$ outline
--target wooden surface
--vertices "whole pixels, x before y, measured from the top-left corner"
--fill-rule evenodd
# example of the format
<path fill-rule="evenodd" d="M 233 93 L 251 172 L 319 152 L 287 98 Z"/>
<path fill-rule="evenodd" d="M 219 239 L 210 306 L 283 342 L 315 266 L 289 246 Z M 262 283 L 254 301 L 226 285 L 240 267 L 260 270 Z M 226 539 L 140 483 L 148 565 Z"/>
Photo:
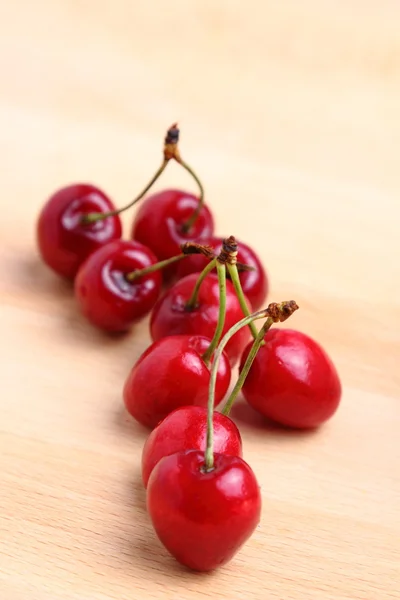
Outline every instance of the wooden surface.
<path fill-rule="evenodd" d="M 244 599 L 253 600 L 390 600 L 400 596 L 400 473 L 399 280 L 400 6 L 396 1 L 312 0 L 277 2 L 267 0 L 73 1 L 18 1 L 1 6 L 0 43 L 1 84 L 0 107 L 1 182 L 0 259 L 1 312 L 0 489 L 0 598 L 6 600 Z M 139 479 L 140 451 L 147 432 L 127 419 L 121 405 L 121 387 L 128 369 L 149 341 L 146 322 L 124 339 L 111 339 L 94 330 L 78 316 L 70 287 L 47 270 L 38 259 L 34 238 L 35 218 L 46 197 L 59 186 L 78 180 L 92 181 L 105 189 L 120 206 L 142 187 L 159 162 L 164 129 L 177 118 L 182 126 L 182 153 L 202 175 L 220 234 L 236 234 L 259 250 L 271 276 L 271 301 L 294 297 L 302 307 L 290 323 L 321 340 L 336 362 L 344 384 L 344 398 L 337 416 L 317 433 L 298 435 L 264 427 L 240 404 L 234 412 L 244 436 L 245 456 L 261 481 L 264 505 L 260 529 L 230 565 L 211 575 L 194 575 L 178 567 L 157 542 L 145 512 L 145 498 Z M 173 165 L 158 188 L 173 184 L 194 189 L 186 175 Z"/>

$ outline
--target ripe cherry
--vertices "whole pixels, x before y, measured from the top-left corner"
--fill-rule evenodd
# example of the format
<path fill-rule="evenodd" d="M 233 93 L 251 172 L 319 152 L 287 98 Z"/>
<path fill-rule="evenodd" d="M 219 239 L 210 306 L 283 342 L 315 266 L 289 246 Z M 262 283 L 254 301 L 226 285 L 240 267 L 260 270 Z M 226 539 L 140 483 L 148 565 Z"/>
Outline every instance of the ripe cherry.
<path fill-rule="evenodd" d="M 123 393 L 125 405 L 129 413 L 138 421 L 145 426 L 153 428 L 172 411 L 179 407 L 188 405 L 207 406 L 210 377 L 210 371 L 202 357 L 212 341 L 208 338 L 195 335 L 175 335 L 160 339 L 152 344 L 141 356 L 131 370 L 125 383 Z M 216 406 L 226 394 L 230 383 L 231 373 L 228 357 L 224 354 L 219 364 L 216 386 L 215 401 Z"/>
<path fill-rule="evenodd" d="M 242 458 L 215 453 L 213 468 L 206 470 L 204 452 L 193 450 L 178 453 L 162 458 L 152 471 L 147 487 L 147 508 L 157 535 L 168 550 L 180 563 L 194 570 L 203 571 L 210 571 L 228 562 L 252 534 L 259 522 L 261 511 L 261 498 L 259 486 L 252 470 Z"/>
<path fill-rule="evenodd" d="M 150 326 L 151 338 L 155 341 L 167 336 L 182 334 L 196 334 L 212 338 L 217 324 L 219 312 L 219 290 L 218 279 L 213 273 L 206 276 L 200 287 L 196 306 L 192 308 L 186 308 L 198 278 L 197 273 L 185 277 L 177 282 L 169 289 L 165 293 L 156 304 L 151 315 Z M 226 281 L 226 310 L 223 334 L 235 323 L 241 319 L 243 314 L 231 281 Z M 239 358 L 249 337 L 249 332 L 248 328 L 243 328 L 235 334 L 226 347 L 226 351 L 232 367 Z"/>
<path fill-rule="evenodd" d="M 192 194 L 177 189 L 169 189 L 152 195 L 143 200 L 135 217 L 132 230 L 132 238 L 148 246 L 155 254 L 161 260 L 171 257 L 179 253 L 181 244 L 189 240 L 198 239 L 212 235 L 214 227 L 213 217 L 209 208 L 203 205 L 195 221 L 189 229 L 185 230 L 185 225 L 198 206 L 199 199 Z M 177 267 L 174 265 L 164 271 L 165 279 L 172 277 Z"/>
<path fill-rule="evenodd" d="M 109 242 L 121 237 L 122 230 L 120 218 L 116 216 L 112 216 L 94 223 L 84 223 L 84 217 L 91 212 L 106 213 L 115 209 L 113 203 L 100 189 L 88 184 L 76 184 L 62 188 L 50 197 L 42 209 L 37 224 L 37 240 L 41 256 L 45 263 L 57 273 L 70 279 L 74 278 L 80 266 L 89 255 Z"/>
<path fill-rule="evenodd" d="M 117 240 L 99 249 L 88 258 L 79 270 L 75 282 L 75 295 L 82 312 L 92 324 L 102 329 L 112 332 L 122 332 L 128 330 L 132 324 L 149 312 L 154 305 L 161 291 L 162 278 L 159 270 L 140 277 L 132 281 L 128 278 L 130 274 L 139 269 L 149 267 L 158 261 L 150 250 L 138 242 Z"/>
<path fill-rule="evenodd" d="M 250 405 L 266 417 L 282 425 L 297 428 L 313 428 L 320 425 L 334 414 L 339 404 L 341 396 L 341 384 L 336 370 L 331 360 L 319 344 L 303 333 L 290 329 L 270 329 L 265 336 L 265 345 L 260 347 L 255 358 L 242 388 L 243 395 Z M 242 368 L 250 348 L 250 344 L 244 351 L 240 368 Z"/>
<path fill-rule="evenodd" d="M 251 305 L 253 310 L 258 310 L 263 304 L 268 292 L 268 279 L 264 268 L 256 253 L 247 245 L 238 241 L 238 253 L 237 258 L 238 262 L 251 268 L 254 270 L 245 270 L 239 271 L 241 285 L 244 292 Z M 207 263 L 207 258 L 201 255 L 192 255 L 184 261 L 178 264 L 176 268 L 176 275 L 179 279 L 191 273 L 201 272 Z M 201 243 L 213 248 L 216 254 L 220 254 L 224 237 L 222 238 L 212 236 L 201 239 Z"/>
<path fill-rule="evenodd" d="M 206 447 L 207 425 L 207 411 L 205 407 L 199 406 L 184 406 L 173 411 L 163 420 L 157 426 L 150 434 L 145 443 L 142 454 L 142 476 L 144 485 L 146 488 L 151 473 L 156 464 L 165 456 L 191 449 L 205 451 Z M 235 456 L 242 456 L 242 442 L 239 430 L 232 420 L 218 412 L 214 412 L 213 420 L 214 434 L 214 440 L 213 447 L 215 452 Z"/>

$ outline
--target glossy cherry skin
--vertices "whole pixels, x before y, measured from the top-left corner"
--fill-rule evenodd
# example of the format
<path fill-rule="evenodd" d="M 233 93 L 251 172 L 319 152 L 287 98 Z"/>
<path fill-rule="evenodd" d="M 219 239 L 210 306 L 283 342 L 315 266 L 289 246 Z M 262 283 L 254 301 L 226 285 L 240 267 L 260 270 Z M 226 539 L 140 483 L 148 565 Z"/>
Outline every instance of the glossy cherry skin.
<path fill-rule="evenodd" d="M 217 275 L 213 274 L 207 275 L 200 288 L 197 306 L 191 310 L 186 310 L 186 304 L 192 293 L 199 274 L 192 274 L 178 281 L 160 297 L 151 314 L 150 326 L 151 338 L 155 341 L 167 336 L 182 334 L 196 334 L 212 338 L 218 321 L 219 303 L 219 288 Z M 226 314 L 223 335 L 238 321 L 244 317 L 231 281 L 227 281 L 226 292 Z M 232 367 L 237 362 L 250 336 L 248 328 L 244 327 L 232 337 L 225 348 Z"/>
<path fill-rule="evenodd" d="M 146 488 L 151 473 L 158 462 L 165 456 L 191 449 L 195 449 L 204 452 L 206 447 L 207 423 L 207 409 L 199 406 L 184 406 L 175 410 L 164 419 L 158 425 L 150 434 L 145 443 L 142 453 L 142 480 Z M 228 417 L 216 411 L 213 417 L 213 448 L 216 453 L 242 457 L 242 442 L 239 430 L 233 421 Z"/>
<path fill-rule="evenodd" d="M 204 453 L 196 450 L 173 454 L 160 460 L 153 470 L 148 483 L 147 494 L 147 509 L 156 532 L 160 540 L 177 561 L 193 570 L 202 571 L 210 571 L 228 562 L 233 557 L 252 534 L 259 523 L 261 510 L 261 497 L 259 487 L 253 471 L 242 458 L 214 453 L 214 469 L 204 473 Z"/>
<path fill-rule="evenodd" d="M 341 383 L 334 364 L 320 345 L 304 333 L 290 329 L 270 329 L 265 336 L 265 345 L 260 348 L 245 381 L 242 391 L 244 397 L 251 406 L 266 417 L 282 425 L 294 428 L 316 428 L 332 416 L 338 407 L 341 397 Z M 250 344 L 244 352 L 241 362 L 242 367 L 250 348 Z"/>
<path fill-rule="evenodd" d="M 57 273 L 69 279 L 74 278 L 80 266 L 89 255 L 109 242 L 121 238 L 122 228 L 119 216 L 109 217 L 91 224 L 82 224 L 82 218 L 85 214 L 96 212 L 103 213 L 115 210 L 115 206 L 111 201 L 100 189 L 88 184 L 77 184 L 62 188 L 50 197 L 42 209 L 40 213 L 37 225 L 37 242 L 41 256 L 45 263 Z"/>
<path fill-rule="evenodd" d="M 161 261 L 180 253 L 180 245 L 190 240 L 212 235 L 214 228 L 213 217 L 209 208 L 204 204 L 197 219 L 188 232 L 184 232 L 182 228 L 198 205 L 198 198 L 192 194 L 177 189 L 168 189 L 152 195 L 143 200 L 135 217 L 132 229 L 132 238 L 137 240 L 149 247 Z M 165 279 L 172 277 L 176 269 L 176 265 L 172 265 L 162 271 Z"/>
<path fill-rule="evenodd" d="M 82 312 L 93 325 L 110 332 L 120 332 L 127 331 L 131 325 L 149 312 L 155 304 L 161 290 L 162 278 L 159 270 L 131 282 L 124 278 L 127 274 L 138 269 L 147 268 L 158 261 L 150 250 L 138 242 L 117 240 L 99 249 L 88 258 L 78 271 L 75 281 L 75 296 Z"/>
<path fill-rule="evenodd" d="M 238 261 L 255 269 L 252 271 L 245 271 L 239 272 L 239 276 L 243 290 L 252 307 L 253 311 L 260 309 L 263 305 L 268 292 L 268 280 L 266 272 L 260 260 L 254 250 L 247 245 L 238 241 Z M 176 276 L 179 279 L 189 274 L 202 271 L 209 260 L 202 255 L 191 255 L 178 263 L 176 269 Z M 202 244 L 211 246 L 217 255 L 221 251 L 223 238 L 211 236 L 197 241 Z"/>
<path fill-rule="evenodd" d="M 145 426 L 153 428 L 172 411 L 179 407 L 188 405 L 207 406 L 210 376 L 210 371 L 203 360 L 202 355 L 209 347 L 210 339 L 193 335 L 178 335 L 163 338 L 152 344 L 141 356 L 131 370 L 125 383 L 123 393 L 125 405 L 129 413 L 138 421 Z M 224 353 L 219 363 L 215 392 L 215 405 L 219 404 L 224 397 L 229 387 L 231 376 L 231 370 L 228 358 Z"/>

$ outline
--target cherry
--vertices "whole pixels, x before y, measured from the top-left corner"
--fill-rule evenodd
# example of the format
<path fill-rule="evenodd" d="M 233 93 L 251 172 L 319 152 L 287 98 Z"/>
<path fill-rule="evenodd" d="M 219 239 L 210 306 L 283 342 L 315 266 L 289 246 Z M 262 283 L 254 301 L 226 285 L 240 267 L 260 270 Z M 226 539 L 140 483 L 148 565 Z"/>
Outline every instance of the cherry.
<path fill-rule="evenodd" d="M 213 217 L 209 208 L 203 205 L 195 221 L 187 231 L 185 225 L 198 206 L 199 200 L 195 195 L 177 189 L 169 189 L 149 196 L 143 201 L 135 217 L 132 229 L 132 238 L 148 246 L 160 260 L 168 258 L 179 253 L 181 244 L 189 240 L 196 239 L 200 241 L 203 237 L 212 235 L 214 227 Z M 168 280 L 175 273 L 176 267 L 172 267 L 164 271 L 164 275 Z"/>
<path fill-rule="evenodd" d="M 263 304 L 268 292 L 268 279 L 264 268 L 260 260 L 254 250 L 242 242 L 238 242 L 238 253 L 237 258 L 238 262 L 253 269 L 239 271 L 240 279 L 243 291 L 251 304 L 253 310 L 259 309 Z M 199 255 L 193 255 L 176 266 L 176 275 L 179 279 L 191 273 L 201 272 L 207 263 L 207 259 L 203 256 Z M 223 245 L 224 238 L 212 236 L 201 239 L 202 244 L 212 247 L 217 255 L 220 253 Z"/>
<path fill-rule="evenodd" d="M 211 342 L 209 338 L 193 335 L 176 335 L 163 338 L 153 343 L 141 356 L 131 370 L 125 383 L 123 393 L 125 405 L 129 413 L 138 421 L 145 426 L 153 428 L 163 419 L 176 408 L 187 405 L 207 406 L 210 371 L 202 357 L 207 350 Z M 215 404 L 219 403 L 225 395 L 229 386 L 231 375 L 231 370 L 227 356 L 224 354 L 219 364 L 215 398 Z"/>
<path fill-rule="evenodd" d="M 165 417 L 150 434 L 145 443 L 142 454 L 142 476 L 144 485 L 146 488 L 151 473 L 156 464 L 165 456 L 186 450 L 193 449 L 205 451 L 206 447 L 207 421 L 207 409 L 202 406 L 184 406 L 175 410 Z M 214 434 L 214 452 L 235 456 L 242 456 L 242 442 L 239 430 L 232 420 L 218 412 L 214 412 L 213 420 Z"/>
<path fill-rule="evenodd" d="M 57 273 L 70 279 L 74 278 L 80 266 L 89 255 L 109 242 L 121 238 L 122 230 L 120 218 L 116 215 L 94 223 L 85 223 L 84 217 L 94 211 L 98 213 L 106 213 L 115 208 L 112 202 L 100 189 L 88 184 L 74 184 L 61 189 L 51 196 L 41 210 L 37 225 L 37 240 L 41 256 L 45 263 Z"/>
<path fill-rule="evenodd" d="M 341 384 L 335 367 L 326 353 L 318 343 L 303 333 L 290 329 L 272 329 L 265 334 L 265 345 L 260 347 L 247 376 L 242 389 L 243 395 L 250 405 L 266 417 L 282 425 L 297 428 L 316 428 L 332 416 L 338 407 L 341 396 Z M 250 344 L 244 351 L 240 368 L 242 368 L 250 349 Z"/>
<path fill-rule="evenodd" d="M 151 473 L 147 490 L 147 509 L 158 537 L 171 554 L 182 564 L 192 569 L 200 571 L 209 571 L 228 562 L 252 534 L 259 522 L 261 511 L 261 498 L 259 486 L 252 470 L 242 458 L 215 453 L 212 469 L 207 470 L 203 451 L 191 450 L 170 455 L 161 459 Z"/>
<path fill-rule="evenodd" d="M 214 274 L 210 274 L 205 277 L 200 287 L 196 305 L 192 309 L 186 306 L 190 299 L 198 278 L 197 273 L 185 277 L 177 282 L 160 297 L 151 314 L 150 326 L 151 338 L 155 341 L 167 336 L 182 334 L 196 334 L 212 338 L 218 321 L 219 311 L 219 290 L 218 279 Z M 225 321 L 222 334 L 226 332 L 229 328 L 243 316 L 240 305 L 231 282 L 226 281 L 226 308 Z M 235 364 L 242 352 L 249 337 L 249 332 L 247 328 L 241 328 L 229 342 L 226 349 L 231 365 Z"/>
<path fill-rule="evenodd" d="M 151 251 L 143 245 L 134 241 L 128 241 L 116 240 L 99 249 L 86 260 L 79 270 L 75 282 L 75 295 L 81 310 L 91 323 L 98 327 L 111 332 L 122 332 L 128 330 L 131 325 L 150 311 L 157 299 L 161 289 L 162 279 L 160 271 L 155 271 L 130 281 L 129 276 L 138 269 L 146 268 L 157 263 L 157 259 Z"/>

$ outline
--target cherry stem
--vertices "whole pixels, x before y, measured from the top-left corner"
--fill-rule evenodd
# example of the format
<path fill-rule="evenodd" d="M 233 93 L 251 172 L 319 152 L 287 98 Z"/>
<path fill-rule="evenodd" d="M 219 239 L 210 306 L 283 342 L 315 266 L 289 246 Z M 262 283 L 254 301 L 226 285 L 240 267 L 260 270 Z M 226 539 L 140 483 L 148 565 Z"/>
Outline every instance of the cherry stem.
<path fill-rule="evenodd" d="M 198 300 L 198 296 L 201 285 L 208 274 L 216 267 L 217 259 L 215 258 L 210 261 L 199 275 L 194 288 L 192 294 L 190 298 L 187 302 L 185 306 L 186 310 L 193 310 L 197 305 Z"/>
<path fill-rule="evenodd" d="M 144 276 L 152 273 L 162 269 L 189 256 L 188 254 L 180 254 L 156 263 L 142 269 L 138 269 L 126 274 L 124 278 L 130 282 L 133 282 L 138 279 Z"/>
<path fill-rule="evenodd" d="M 193 212 L 187 220 L 182 226 L 182 232 L 187 234 L 196 221 L 202 209 L 204 202 L 204 189 L 202 184 L 200 180 L 196 174 L 190 166 L 178 156 L 174 156 L 175 160 L 193 177 L 197 184 L 199 188 L 199 195 L 197 207 L 195 208 Z"/>
<path fill-rule="evenodd" d="M 121 208 L 116 210 L 103 213 L 90 213 L 83 215 L 82 219 L 82 223 L 87 224 L 93 223 L 98 221 L 103 220 L 109 217 L 118 215 L 127 210 L 136 204 L 149 190 L 161 175 L 165 169 L 169 161 L 169 160 L 164 159 L 163 162 L 152 178 L 143 190 L 130 203 L 125 206 Z"/>
<path fill-rule="evenodd" d="M 228 271 L 237 297 L 243 313 L 246 316 L 250 315 L 250 311 L 248 307 L 240 281 L 238 269 L 236 264 L 230 264 L 228 261 L 227 265 Z M 253 321 L 252 320 L 249 324 L 250 331 L 254 339 L 257 339 L 258 331 Z"/>
<path fill-rule="evenodd" d="M 219 309 L 218 320 L 214 335 L 207 350 L 203 353 L 202 358 L 208 367 L 208 365 L 212 356 L 220 340 L 224 328 L 226 312 L 226 266 L 218 261 L 216 263 L 219 286 Z"/>
<path fill-rule="evenodd" d="M 214 464 L 213 443 L 213 420 L 215 396 L 215 389 L 220 359 L 225 348 L 230 339 L 243 327 L 247 326 L 252 322 L 258 319 L 264 318 L 268 318 L 267 324 L 270 319 L 272 323 L 285 321 L 294 311 L 298 309 L 298 305 L 293 301 L 288 301 L 280 304 L 272 303 L 265 309 L 253 313 L 245 317 L 233 325 L 223 337 L 216 350 L 215 355 L 210 374 L 209 393 L 207 409 L 207 432 L 205 456 L 205 471 L 209 471 L 213 469 Z M 244 382 L 244 377 L 241 383 L 241 386 Z"/>
<path fill-rule="evenodd" d="M 177 124 L 173 124 L 168 130 L 164 140 L 163 158 L 163 162 L 145 188 L 132 201 L 122 208 L 103 213 L 89 213 L 83 216 L 81 222 L 84 224 L 90 224 L 105 219 L 109 217 L 118 215 L 127 210 L 137 203 L 149 190 L 161 175 L 165 169 L 170 160 L 174 158 L 179 161 L 179 153 L 178 149 L 179 135 L 179 131 Z"/>
<path fill-rule="evenodd" d="M 263 344 L 265 335 L 272 325 L 274 321 L 270 318 L 268 318 L 260 330 L 252 345 L 244 365 L 240 372 L 239 376 L 234 387 L 229 396 L 221 412 L 223 414 L 227 416 L 229 415 L 231 408 L 242 388 L 248 373 L 251 367 L 259 349 Z"/>
<path fill-rule="evenodd" d="M 192 168 L 181 158 L 178 146 L 180 131 L 176 123 L 168 129 L 164 142 L 163 162 L 145 188 L 130 202 L 122 208 L 102 213 L 98 212 L 89 213 L 82 216 L 81 223 L 87 225 L 114 216 L 118 215 L 134 206 L 139 201 L 140 201 L 162 174 L 170 160 L 174 160 L 179 164 L 193 177 L 199 188 L 199 195 L 198 204 L 188 219 L 182 226 L 182 231 L 187 234 L 198 218 L 204 203 L 204 188 L 199 178 Z"/>

